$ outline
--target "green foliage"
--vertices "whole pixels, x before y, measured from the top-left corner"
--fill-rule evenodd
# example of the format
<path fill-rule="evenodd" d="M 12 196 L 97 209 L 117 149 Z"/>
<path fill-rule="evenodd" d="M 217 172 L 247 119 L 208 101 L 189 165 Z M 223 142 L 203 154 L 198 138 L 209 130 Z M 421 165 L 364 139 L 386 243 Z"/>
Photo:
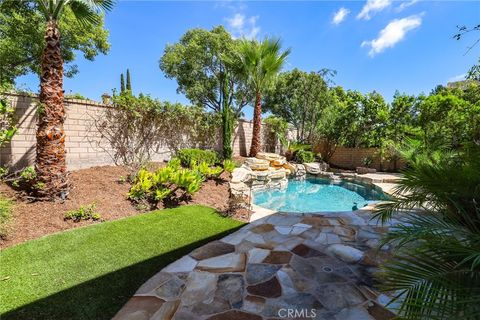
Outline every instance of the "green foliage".
<path fill-rule="evenodd" d="M 193 163 L 204 163 L 210 166 L 214 165 L 219 162 L 218 156 L 216 152 L 211 150 L 191 149 L 180 149 L 176 154 L 176 156 L 184 167 L 189 167 Z"/>
<path fill-rule="evenodd" d="M 128 68 L 127 67 L 126 76 L 126 90 L 127 90 L 131 92 L 132 92 L 131 81 L 130 72 Z"/>
<path fill-rule="evenodd" d="M 187 198 L 200 190 L 204 177 L 198 170 L 186 169 L 181 168 L 179 159 L 174 159 L 165 167 L 153 172 L 143 169 L 139 170 L 133 182 L 133 184 L 128 194 L 128 198 L 133 201 L 140 204 L 146 202 L 152 207 L 156 207 L 160 201 L 166 200 L 177 202 L 189 199 Z M 213 174 L 213 171 L 205 170 L 205 174 Z"/>
<path fill-rule="evenodd" d="M 205 180 L 218 177 L 223 171 L 223 167 L 218 167 L 216 166 L 212 167 L 205 162 L 201 162 L 201 163 L 197 165 L 195 161 L 192 161 L 189 168 L 200 173 L 204 179 Z"/>
<path fill-rule="evenodd" d="M 34 188 L 35 188 L 36 179 L 37 177 L 35 169 L 33 166 L 29 166 L 20 171 L 20 172 L 17 176 L 12 179 L 12 186 L 15 188 L 19 188 L 23 190 L 28 190 Z"/>
<path fill-rule="evenodd" d="M 124 75 L 125 74 L 121 73 L 120 78 L 120 93 L 124 93 L 125 91 L 125 84 Z"/>
<path fill-rule="evenodd" d="M 293 70 L 281 73 L 278 78 L 274 87 L 267 91 L 264 99 L 263 110 L 267 111 L 293 125 L 297 130 L 296 140 L 306 142 L 311 142 L 313 138 L 316 123 L 321 119 L 323 110 L 331 103 L 331 98 L 325 77 L 328 70 L 307 73 L 298 69 Z"/>
<path fill-rule="evenodd" d="M 65 94 L 65 99 L 72 99 L 87 100 L 87 98 L 81 94 L 79 93 L 72 93 L 68 94 Z"/>
<path fill-rule="evenodd" d="M 223 162 L 223 169 L 228 172 L 231 174 L 236 167 L 236 166 L 235 162 L 229 159 L 225 159 Z"/>
<path fill-rule="evenodd" d="M 295 152 L 295 161 L 299 163 L 307 163 L 314 162 L 315 158 L 315 153 L 314 153 L 311 151 L 307 151 L 303 149 L 299 149 L 299 150 Z"/>
<path fill-rule="evenodd" d="M 177 43 L 167 46 L 160 61 L 160 67 L 167 77 L 176 79 L 178 86 L 177 91 L 185 94 L 192 104 L 211 109 L 217 113 L 221 114 L 222 126 L 222 139 L 223 147 L 222 154 L 224 159 L 230 159 L 232 155 L 232 139 L 234 122 L 242 115 L 242 109 L 251 99 L 251 93 L 247 90 L 238 73 L 239 62 L 235 57 L 239 41 L 232 39 L 231 35 L 221 25 L 209 31 L 202 29 L 192 29 L 186 32 Z"/>
<path fill-rule="evenodd" d="M 285 137 L 287 133 L 288 127 L 288 122 L 283 118 L 277 116 L 271 115 L 266 118 L 263 121 L 266 126 L 266 129 L 271 133 L 278 137 Z"/>
<path fill-rule="evenodd" d="M 15 110 L 10 105 L 8 101 L 4 97 L 0 96 L 0 147 L 12 139 L 17 130 L 15 123 Z M 0 85 L 0 91 L 2 88 Z"/>
<path fill-rule="evenodd" d="M 397 245 L 393 258 L 384 266 L 385 272 L 381 280 L 384 290 L 399 292 L 398 299 L 401 305 L 398 314 L 404 319 L 477 319 L 480 312 L 480 219 L 480 160 L 480 146 L 472 145 L 459 152 L 447 153 L 439 152 L 440 156 L 429 154 L 416 155 L 406 170 L 391 200 L 379 205 L 376 215 L 384 222 L 400 212 L 404 212 L 403 223 L 390 230 L 384 241 Z"/>
<path fill-rule="evenodd" d="M 178 86 L 177 91 L 184 94 L 193 104 L 209 108 L 220 113 L 226 106 L 231 107 L 235 118 L 241 115 L 241 110 L 251 99 L 251 95 L 245 88 L 236 71 L 239 63 L 235 58 L 239 41 L 232 39 L 231 35 L 221 25 L 210 30 L 198 29 L 188 30 L 177 43 L 167 45 L 160 60 L 160 68 L 168 78 L 176 79 Z M 228 74 L 228 81 L 226 81 L 226 74 Z"/>
<path fill-rule="evenodd" d="M 292 50 L 288 49 L 282 52 L 280 39 L 266 38 L 262 41 L 250 40 L 244 39 L 240 40 L 237 57 L 240 62 L 240 69 L 237 71 L 243 78 L 248 87 L 254 92 L 256 96 L 261 95 L 267 91 L 274 82 L 278 74 L 285 63 L 286 59 Z"/>
<path fill-rule="evenodd" d="M 95 126 L 109 144 L 104 150 L 109 153 L 116 164 L 127 165 L 135 172 L 149 161 L 155 151 L 165 146 L 174 151 L 185 148 L 199 147 L 203 148 L 214 145 L 219 138 L 218 128 L 220 124 L 219 116 L 210 112 L 206 112 L 203 108 L 199 107 L 186 106 L 176 103 L 163 102 L 142 94 L 135 96 L 128 91 L 113 97 L 114 108 L 109 108 L 95 120 Z"/>
<path fill-rule="evenodd" d="M 45 17 L 40 11 L 37 1 L 28 1 L 6 0 L 0 2 L 0 82 L 14 83 L 15 78 L 30 72 L 40 74 L 41 57 L 44 46 Z M 71 77 L 78 72 L 78 67 L 72 62 L 77 59 L 76 55 L 81 52 L 86 60 L 92 60 L 100 53 L 105 54 L 109 51 L 108 32 L 104 27 L 104 17 L 102 13 L 95 13 L 96 23 L 85 25 L 79 21 L 70 6 L 64 6 L 59 22 L 62 40 L 62 58 L 66 65 L 65 76 Z M 57 1 L 54 3 L 64 3 Z"/>
<path fill-rule="evenodd" d="M 69 211 L 64 215 L 64 219 L 67 220 L 72 220 L 75 222 L 79 222 L 83 220 L 98 220 L 102 217 L 99 213 L 95 212 L 96 205 L 95 203 L 91 203 L 91 204 L 80 206 L 80 208 L 76 210 Z"/>
<path fill-rule="evenodd" d="M 8 234 L 9 226 L 10 220 L 11 222 L 12 203 L 11 201 L 2 197 L 0 197 L 0 239 L 5 239 L 5 238 Z"/>

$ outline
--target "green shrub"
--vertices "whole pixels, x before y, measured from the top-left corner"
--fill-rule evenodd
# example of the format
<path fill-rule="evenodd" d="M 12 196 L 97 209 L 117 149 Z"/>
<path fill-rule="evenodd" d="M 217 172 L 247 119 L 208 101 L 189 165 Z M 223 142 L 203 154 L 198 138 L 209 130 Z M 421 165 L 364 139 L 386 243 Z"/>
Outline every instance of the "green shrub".
<path fill-rule="evenodd" d="M 18 178 L 13 179 L 12 182 L 13 187 L 18 188 L 25 190 L 29 190 L 36 187 L 35 181 L 37 177 L 35 170 L 33 166 L 29 166 L 29 167 L 24 168 L 17 177 Z"/>
<path fill-rule="evenodd" d="M 82 220 L 99 220 L 101 217 L 99 213 L 95 212 L 96 204 L 92 203 L 84 206 L 80 206 L 80 208 L 76 210 L 69 211 L 65 214 L 64 219 L 67 220 L 71 219 L 75 222 L 79 222 Z"/>
<path fill-rule="evenodd" d="M 128 194 L 128 198 L 140 205 L 147 203 L 152 207 L 156 207 L 160 201 L 167 200 L 178 202 L 185 199 L 200 190 L 204 177 L 198 170 L 189 169 L 185 168 L 181 168 L 179 159 L 173 158 L 166 167 L 158 169 L 154 173 L 142 168 L 136 175 L 132 186 Z M 205 167 L 210 169 L 208 166 Z"/>
<path fill-rule="evenodd" d="M 0 197 L 0 238 L 3 239 L 7 236 L 8 230 L 8 225 L 11 219 L 11 209 L 12 203 L 10 200 L 6 199 Z"/>
<path fill-rule="evenodd" d="M 236 165 L 234 161 L 226 159 L 226 160 L 223 161 L 223 169 L 228 172 L 232 173 L 233 171 L 236 167 Z"/>
<path fill-rule="evenodd" d="M 205 163 L 209 166 L 213 166 L 219 161 L 217 153 L 214 151 L 209 150 L 193 149 L 182 149 L 177 152 L 176 156 L 184 167 L 190 167 L 191 163 L 195 160 L 195 163 Z"/>
<path fill-rule="evenodd" d="M 313 162 L 315 159 L 315 155 L 313 152 L 300 149 L 295 154 L 295 160 L 300 163 L 306 163 Z"/>
<path fill-rule="evenodd" d="M 205 180 L 218 177 L 223 171 L 222 167 L 213 166 L 213 167 L 209 166 L 206 162 L 202 162 L 198 166 L 194 160 L 191 164 L 190 169 L 196 171 L 201 174 L 204 179 Z"/>

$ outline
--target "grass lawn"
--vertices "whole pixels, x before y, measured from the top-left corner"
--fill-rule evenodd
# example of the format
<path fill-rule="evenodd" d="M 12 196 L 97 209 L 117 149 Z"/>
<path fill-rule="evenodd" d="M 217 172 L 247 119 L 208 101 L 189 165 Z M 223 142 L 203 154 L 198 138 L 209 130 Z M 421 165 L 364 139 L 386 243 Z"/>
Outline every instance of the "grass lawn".
<path fill-rule="evenodd" d="M 5 249 L 0 252 L 0 319 L 110 319 L 133 294 L 139 286 L 165 266 L 203 244 L 225 235 L 243 225 L 241 222 L 219 216 L 214 209 L 201 206 L 184 206 L 174 209 L 167 209 L 110 222 L 102 223 L 48 236 Z"/>

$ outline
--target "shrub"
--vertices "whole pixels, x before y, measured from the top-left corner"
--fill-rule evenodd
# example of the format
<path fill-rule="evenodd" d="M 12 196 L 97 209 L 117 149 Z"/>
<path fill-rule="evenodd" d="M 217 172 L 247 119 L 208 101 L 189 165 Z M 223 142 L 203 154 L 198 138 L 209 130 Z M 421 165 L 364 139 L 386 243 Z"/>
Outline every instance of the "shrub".
<path fill-rule="evenodd" d="M 182 149 L 177 152 L 176 156 L 181 162 L 184 167 L 190 167 L 193 161 L 196 163 L 206 163 L 208 166 L 212 166 L 218 163 L 218 156 L 216 152 L 211 150 L 191 149 Z"/>
<path fill-rule="evenodd" d="M 76 210 L 69 211 L 65 214 L 64 219 L 67 220 L 72 220 L 75 222 L 79 222 L 82 220 L 99 220 L 101 217 L 99 213 L 95 212 L 96 204 L 92 203 L 84 206 L 80 206 L 80 208 Z"/>
<path fill-rule="evenodd" d="M 15 112 L 14 108 L 10 107 L 8 101 L 4 97 L 0 96 L 0 146 L 10 141 L 15 133 L 17 129 L 15 125 L 15 121 L 14 116 Z M 0 86 L 0 90 L 2 89 Z"/>
<path fill-rule="evenodd" d="M 218 177 L 223 171 L 223 169 L 224 168 L 215 166 L 213 167 L 209 166 L 206 162 L 202 162 L 198 166 L 195 161 L 192 161 L 191 164 L 190 168 L 195 171 L 196 171 L 201 174 L 204 179 L 205 180 Z"/>
<path fill-rule="evenodd" d="M 315 159 L 315 155 L 313 152 L 300 149 L 295 154 L 295 160 L 300 163 L 304 163 L 313 162 Z"/>
<path fill-rule="evenodd" d="M 232 173 L 233 171 L 236 167 L 236 165 L 234 161 L 226 159 L 226 160 L 223 161 L 223 169 L 228 172 Z"/>
<path fill-rule="evenodd" d="M 168 165 L 153 172 L 143 169 L 139 170 L 134 179 L 134 182 L 128 194 L 128 198 L 138 204 L 142 205 L 146 203 L 150 204 L 150 207 L 155 208 L 160 201 L 169 200 L 173 202 L 178 202 L 186 199 L 198 191 L 201 187 L 204 177 L 196 170 L 180 168 L 180 159 L 174 158 Z"/>

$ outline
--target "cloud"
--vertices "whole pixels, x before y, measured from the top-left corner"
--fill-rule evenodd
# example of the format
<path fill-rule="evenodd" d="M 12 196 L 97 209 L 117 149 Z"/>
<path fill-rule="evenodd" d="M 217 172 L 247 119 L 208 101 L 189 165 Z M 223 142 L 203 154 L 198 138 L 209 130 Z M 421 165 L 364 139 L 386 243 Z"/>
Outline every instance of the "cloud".
<path fill-rule="evenodd" d="M 371 18 L 370 13 L 375 13 L 381 11 L 391 5 L 392 1 L 393 0 L 367 0 L 361 11 L 357 16 L 357 19 L 361 19 L 368 20 Z"/>
<path fill-rule="evenodd" d="M 244 37 L 248 39 L 252 39 L 256 37 L 260 31 L 260 27 L 256 25 L 259 17 L 257 16 L 246 17 L 243 13 L 236 13 L 231 17 L 226 19 L 227 22 L 233 37 L 236 38 Z"/>
<path fill-rule="evenodd" d="M 339 23 L 343 22 L 350 12 L 351 11 L 343 7 L 336 12 L 335 13 L 332 20 L 332 23 L 336 25 L 341 24 Z"/>
<path fill-rule="evenodd" d="M 373 57 L 374 56 L 384 51 L 385 49 L 393 47 L 405 37 L 408 32 L 420 26 L 422 22 L 421 15 L 413 15 L 405 18 L 392 20 L 385 28 L 380 31 L 378 37 L 370 41 L 365 41 L 360 45 L 363 47 L 370 47 L 369 55 Z"/>
<path fill-rule="evenodd" d="M 405 9 L 406 8 L 411 6 L 418 2 L 420 0 L 411 0 L 409 1 L 402 1 L 400 5 L 396 8 L 396 11 L 399 12 Z"/>
<path fill-rule="evenodd" d="M 447 80 L 447 83 L 455 82 L 465 80 L 467 75 L 466 73 L 458 75 L 452 77 Z"/>

